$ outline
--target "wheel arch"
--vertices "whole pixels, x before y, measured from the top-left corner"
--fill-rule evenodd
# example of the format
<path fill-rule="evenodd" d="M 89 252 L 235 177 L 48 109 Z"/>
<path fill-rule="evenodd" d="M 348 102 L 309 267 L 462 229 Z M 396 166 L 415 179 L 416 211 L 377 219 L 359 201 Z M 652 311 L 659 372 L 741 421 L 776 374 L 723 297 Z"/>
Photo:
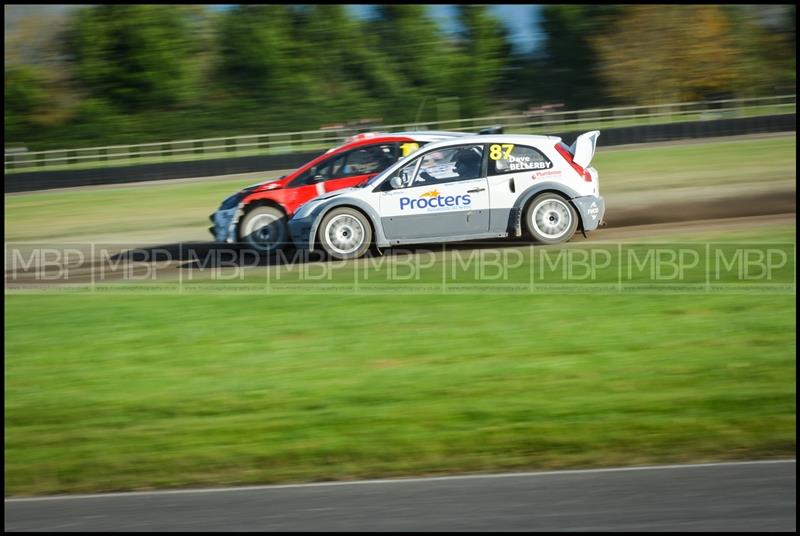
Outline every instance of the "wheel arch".
<path fill-rule="evenodd" d="M 537 185 L 531 186 L 520 195 L 514 205 L 509 220 L 509 232 L 521 237 L 522 231 L 522 222 L 525 214 L 528 208 L 535 198 L 543 194 L 552 193 L 560 196 L 572 206 L 578 216 L 578 225 L 583 232 L 583 222 L 581 212 L 572 200 L 581 195 L 567 186 L 552 182 L 546 182 Z"/>
<path fill-rule="evenodd" d="M 241 241 L 241 224 L 245 216 L 254 209 L 261 206 L 269 206 L 278 209 L 286 216 L 288 221 L 289 216 L 284 207 L 276 201 L 270 198 L 252 198 L 241 203 L 235 217 L 235 224 L 236 239 Z"/>

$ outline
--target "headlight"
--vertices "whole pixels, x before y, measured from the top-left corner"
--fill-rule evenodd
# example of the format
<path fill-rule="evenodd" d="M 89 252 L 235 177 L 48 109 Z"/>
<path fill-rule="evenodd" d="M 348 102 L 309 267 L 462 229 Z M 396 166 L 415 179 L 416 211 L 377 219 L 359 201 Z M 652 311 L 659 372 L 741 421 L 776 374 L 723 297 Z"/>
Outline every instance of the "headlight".
<path fill-rule="evenodd" d="M 251 192 L 261 184 L 257 184 L 246 187 L 225 199 L 220 207 L 220 210 L 228 210 L 236 207 L 242 200 L 245 196 Z"/>
<path fill-rule="evenodd" d="M 315 208 L 321 204 L 321 201 L 310 201 L 305 204 L 295 213 L 294 218 L 296 219 L 300 219 L 308 217 L 312 213 Z"/>
<path fill-rule="evenodd" d="M 222 203 L 219 210 L 228 210 L 236 207 L 244 196 L 244 193 L 240 191 L 226 198 Z"/>

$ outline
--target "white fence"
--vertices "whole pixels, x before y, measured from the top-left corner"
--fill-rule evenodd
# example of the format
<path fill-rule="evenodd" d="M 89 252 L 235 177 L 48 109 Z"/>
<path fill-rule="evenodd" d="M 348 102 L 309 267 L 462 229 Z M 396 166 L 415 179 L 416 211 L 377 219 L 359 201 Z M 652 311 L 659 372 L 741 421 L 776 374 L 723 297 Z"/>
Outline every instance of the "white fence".
<path fill-rule="evenodd" d="M 170 161 L 185 161 L 212 158 L 244 156 L 320 150 L 337 145 L 364 127 L 347 126 L 320 130 L 291 132 L 100 147 L 29 152 L 17 149 L 6 149 L 4 159 L 5 172 L 101 167 Z M 419 130 L 475 131 L 492 125 L 502 125 L 507 133 L 528 133 L 551 132 L 575 128 L 602 128 L 699 120 L 796 113 L 796 94 L 771 97 L 707 101 L 647 106 L 632 106 L 571 111 L 531 110 L 512 115 L 492 116 L 450 121 L 371 126 L 370 130 L 388 132 Z"/>

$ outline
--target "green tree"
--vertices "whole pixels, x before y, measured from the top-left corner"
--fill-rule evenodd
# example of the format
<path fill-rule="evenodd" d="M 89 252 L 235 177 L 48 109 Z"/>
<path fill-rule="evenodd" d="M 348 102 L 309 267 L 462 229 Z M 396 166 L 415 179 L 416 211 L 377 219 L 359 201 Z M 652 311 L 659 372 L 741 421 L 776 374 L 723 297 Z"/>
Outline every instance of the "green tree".
<path fill-rule="evenodd" d="M 382 5 L 377 8 L 377 18 L 370 26 L 380 37 L 379 45 L 386 65 L 394 71 L 400 82 L 390 103 L 396 121 L 410 121 L 415 119 L 418 111 L 422 112 L 421 118 L 431 117 L 437 98 L 458 95 L 457 79 L 459 64 L 455 45 L 442 36 L 436 24 L 429 16 L 427 6 L 419 5 Z"/>
<path fill-rule="evenodd" d="M 374 47 L 374 36 L 371 41 L 366 27 L 362 22 L 351 17 L 343 5 L 316 5 L 300 11 L 293 38 L 297 48 L 298 68 L 307 81 L 292 92 L 304 96 L 301 104 L 307 109 L 311 108 L 327 121 L 343 122 L 380 113 L 378 96 L 381 91 L 386 91 L 391 95 L 393 83 L 397 82 L 386 69 L 379 52 Z"/>
<path fill-rule="evenodd" d="M 796 6 L 771 6 L 772 10 L 763 10 L 763 6 L 727 6 L 726 11 L 734 28 L 733 33 L 734 44 L 742 52 L 737 59 L 738 74 L 736 88 L 737 94 L 746 97 L 792 93 L 796 91 Z M 764 11 L 771 15 L 767 18 L 763 16 Z"/>
<path fill-rule="evenodd" d="M 494 98 L 510 49 L 506 33 L 501 22 L 491 14 L 486 6 L 462 5 L 459 9 L 461 47 L 459 57 L 459 66 L 457 78 L 454 82 L 461 99 L 462 111 L 466 117 L 480 116 L 498 110 Z"/>
<path fill-rule="evenodd" d="M 727 95 L 735 88 L 741 72 L 737 67 L 741 57 L 741 51 L 735 44 L 731 24 L 724 10 L 719 6 L 668 6 L 640 5 L 628 7 L 622 18 L 618 20 L 613 33 L 594 38 L 601 72 L 611 95 L 625 102 L 643 104 L 698 100 Z"/>
<path fill-rule="evenodd" d="M 76 15 L 70 38 L 70 43 L 76 66 L 75 72 L 82 85 L 93 95 L 110 101 L 120 108 L 130 112 L 151 108 L 157 108 L 177 104 L 185 99 L 190 75 L 189 60 L 192 49 L 191 36 L 186 19 L 187 7 L 162 5 L 103 5 L 81 9 Z"/>
<path fill-rule="evenodd" d="M 297 48 L 292 37 L 293 17 L 290 7 L 283 5 L 238 5 L 222 17 L 219 43 L 221 60 L 221 74 L 229 88 L 235 93 L 271 103 L 287 103 L 297 90 L 299 83 L 306 82 L 298 68 L 299 61 L 296 56 Z"/>
<path fill-rule="evenodd" d="M 622 12 L 622 7 L 613 5 L 548 5 L 541 8 L 540 29 L 544 35 L 542 48 L 530 72 L 531 76 L 528 80 L 528 86 L 534 87 L 550 101 L 563 103 L 570 108 L 590 107 L 604 102 L 607 97 L 598 70 L 598 61 L 596 48 L 590 39 L 612 32 L 616 21 Z"/>
<path fill-rule="evenodd" d="M 4 118 L 5 136 L 7 140 L 21 139 L 25 137 L 26 130 L 36 126 L 40 123 L 39 118 L 45 108 L 47 100 L 44 79 L 36 69 L 26 66 L 17 66 L 5 69 L 4 73 L 5 79 Z"/>
<path fill-rule="evenodd" d="M 217 83 L 214 70 L 219 63 L 218 28 L 222 14 L 214 11 L 203 5 L 185 5 L 180 8 L 180 12 L 186 33 L 187 48 L 185 58 L 185 96 L 189 102 L 195 104 L 202 102 L 221 87 Z"/>

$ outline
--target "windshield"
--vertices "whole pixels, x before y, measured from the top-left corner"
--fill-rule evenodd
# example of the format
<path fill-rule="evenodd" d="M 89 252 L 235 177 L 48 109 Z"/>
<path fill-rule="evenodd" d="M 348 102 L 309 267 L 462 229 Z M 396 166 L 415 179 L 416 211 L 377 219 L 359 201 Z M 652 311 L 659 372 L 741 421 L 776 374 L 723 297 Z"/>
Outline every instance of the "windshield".
<path fill-rule="evenodd" d="M 362 182 L 353 187 L 360 188 L 364 188 L 368 186 L 376 184 L 380 181 L 387 176 L 387 172 L 395 167 L 393 165 L 374 176 L 370 180 Z M 398 162 L 404 160 L 402 157 Z"/>
<path fill-rule="evenodd" d="M 400 155 L 391 165 L 367 181 L 359 183 L 354 187 L 361 188 L 377 184 L 389 176 L 387 172 L 391 169 L 395 168 L 395 164 L 402 162 L 406 162 L 422 147 L 428 144 L 428 141 L 423 141 L 417 140 L 403 143 L 399 145 Z"/>

